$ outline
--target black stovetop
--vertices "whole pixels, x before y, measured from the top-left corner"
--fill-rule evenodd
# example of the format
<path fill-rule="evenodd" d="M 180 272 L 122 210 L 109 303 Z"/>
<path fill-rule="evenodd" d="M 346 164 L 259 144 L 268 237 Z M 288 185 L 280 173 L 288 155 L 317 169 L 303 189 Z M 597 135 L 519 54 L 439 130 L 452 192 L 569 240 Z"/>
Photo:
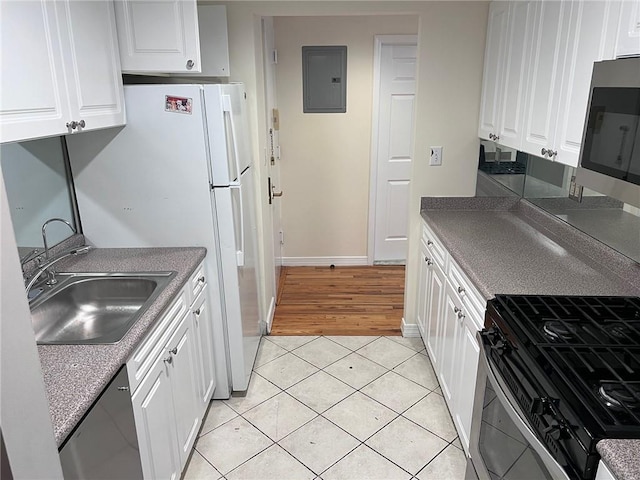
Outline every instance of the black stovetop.
<path fill-rule="evenodd" d="M 523 397 L 531 400 L 533 406 L 539 398 L 548 398 L 557 406 L 556 413 L 571 431 L 571 435 L 557 435 L 560 445 L 565 445 L 570 457 L 578 446 L 588 458 L 577 455 L 578 472 L 597 461 L 594 445 L 602 438 L 640 438 L 640 297 L 600 297 L 508 295 L 499 295 L 489 303 L 484 337 L 498 363 L 523 365 L 533 380 L 526 385 L 537 385 Z M 525 410 L 533 410 L 532 405 L 520 405 Z M 531 417 L 537 417 L 536 413 L 531 411 Z M 501 341 L 507 346 L 502 348 Z"/>

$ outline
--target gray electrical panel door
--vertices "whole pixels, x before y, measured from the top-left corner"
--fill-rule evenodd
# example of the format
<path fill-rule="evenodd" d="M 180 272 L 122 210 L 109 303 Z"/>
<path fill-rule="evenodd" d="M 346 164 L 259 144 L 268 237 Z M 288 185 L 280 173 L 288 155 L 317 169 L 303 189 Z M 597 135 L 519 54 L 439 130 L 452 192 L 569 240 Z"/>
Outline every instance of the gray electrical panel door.
<path fill-rule="evenodd" d="M 303 113 L 346 113 L 346 84 L 347 46 L 304 46 L 302 50 L 303 80 Z"/>

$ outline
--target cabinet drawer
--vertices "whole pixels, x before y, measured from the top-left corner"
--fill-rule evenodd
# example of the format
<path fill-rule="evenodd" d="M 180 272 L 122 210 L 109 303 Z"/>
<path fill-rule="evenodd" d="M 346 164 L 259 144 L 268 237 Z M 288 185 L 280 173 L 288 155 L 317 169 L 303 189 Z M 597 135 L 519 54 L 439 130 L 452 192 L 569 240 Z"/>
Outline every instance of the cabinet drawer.
<path fill-rule="evenodd" d="M 188 299 L 187 290 L 183 289 L 157 324 L 141 343 L 127 362 L 127 366 L 131 391 L 134 392 L 148 371 L 150 370 L 156 359 L 181 320 L 187 312 L 188 304 L 187 306 Z"/>
<path fill-rule="evenodd" d="M 205 270 L 204 263 L 201 263 L 196 269 L 192 275 L 189 281 L 190 291 L 189 304 L 191 305 L 196 299 L 200 293 L 203 289 L 206 282 Z"/>
<path fill-rule="evenodd" d="M 427 225 L 423 222 L 422 238 L 427 247 L 430 255 L 435 262 L 446 272 L 446 266 L 447 252 L 443 245 Z"/>
<path fill-rule="evenodd" d="M 486 301 L 466 275 L 453 259 L 449 259 L 449 267 L 447 273 L 450 282 L 462 300 L 465 308 L 472 309 L 475 313 L 474 318 L 478 318 L 483 319 L 486 308 Z M 476 326 L 481 329 L 482 327 L 482 321 Z"/>

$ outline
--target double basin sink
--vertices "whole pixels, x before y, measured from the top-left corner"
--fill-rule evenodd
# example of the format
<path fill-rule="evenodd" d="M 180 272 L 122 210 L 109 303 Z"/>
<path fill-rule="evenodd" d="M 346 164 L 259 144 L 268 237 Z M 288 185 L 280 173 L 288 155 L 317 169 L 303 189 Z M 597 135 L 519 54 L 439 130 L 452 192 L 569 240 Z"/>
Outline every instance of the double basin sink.
<path fill-rule="evenodd" d="M 110 344 L 119 342 L 133 325 L 155 300 L 177 272 L 144 272 L 142 273 L 56 273 L 58 283 L 52 287 L 43 290 L 29 303 L 37 344 Z"/>

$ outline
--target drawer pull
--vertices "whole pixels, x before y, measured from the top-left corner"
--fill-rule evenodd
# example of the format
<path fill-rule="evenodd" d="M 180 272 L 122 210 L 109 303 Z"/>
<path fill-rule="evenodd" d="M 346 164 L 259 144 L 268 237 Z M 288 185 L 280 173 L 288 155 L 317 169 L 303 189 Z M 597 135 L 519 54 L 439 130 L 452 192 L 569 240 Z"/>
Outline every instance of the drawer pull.
<path fill-rule="evenodd" d="M 172 349 L 168 351 L 170 352 L 168 353 L 175 355 L 176 355 L 178 351 L 177 346 Z"/>
<path fill-rule="evenodd" d="M 205 275 L 201 276 L 198 280 L 199 283 L 203 283 L 204 285 L 205 281 L 205 276 L 203 276 Z"/>
<path fill-rule="evenodd" d="M 431 259 L 427 257 L 425 257 L 425 261 L 428 266 L 431 266 L 433 263 Z"/>
<path fill-rule="evenodd" d="M 434 243 L 430 240 L 427 241 L 427 246 L 432 246 L 433 244 Z"/>
<path fill-rule="evenodd" d="M 167 364 L 172 364 L 173 358 L 174 357 L 170 356 L 164 359 L 162 360 Z"/>
<path fill-rule="evenodd" d="M 201 312 L 201 310 L 199 307 L 198 309 L 194 311 L 194 314 L 197 316 L 199 316 Z"/>
<path fill-rule="evenodd" d="M 461 294 L 465 293 L 465 289 L 463 287 L 459 286 L 458 286 L 457 290 L 459 294 Z"/>

